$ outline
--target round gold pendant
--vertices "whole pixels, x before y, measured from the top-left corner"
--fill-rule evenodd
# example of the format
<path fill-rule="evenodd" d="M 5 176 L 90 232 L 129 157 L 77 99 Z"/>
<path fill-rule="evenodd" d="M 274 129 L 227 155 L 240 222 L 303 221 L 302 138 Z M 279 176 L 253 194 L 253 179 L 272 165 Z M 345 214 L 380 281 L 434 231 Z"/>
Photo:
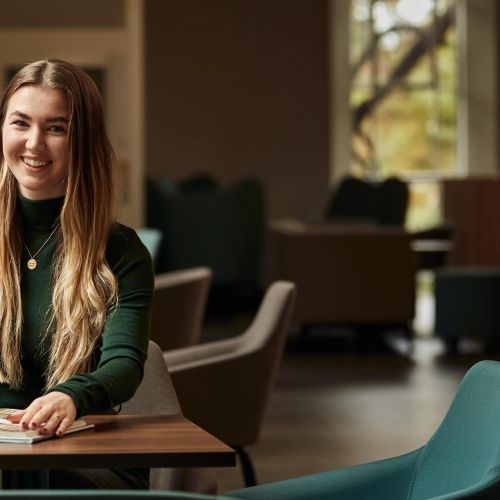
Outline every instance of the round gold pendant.
<path fill-rule="evenodd" d="M 27 263 L 27 265 L 28 269 L 33 270 L 37 267 L 37 262 L 34 258 L 30 258 Z"/>

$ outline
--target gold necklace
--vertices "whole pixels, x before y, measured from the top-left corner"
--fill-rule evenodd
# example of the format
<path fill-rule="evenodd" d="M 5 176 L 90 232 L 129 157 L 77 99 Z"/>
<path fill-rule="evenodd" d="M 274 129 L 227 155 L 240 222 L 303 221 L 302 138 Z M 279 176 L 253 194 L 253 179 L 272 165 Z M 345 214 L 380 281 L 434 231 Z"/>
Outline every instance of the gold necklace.
<path fill-rule="evenodd" d="M 33 254 L 32 255 L 27 245 L 23 239 L 23 242 L 25 247 L 30 257 L 30 258 L 27 263 L 27 266 L 29 270 L 34 270 L 37 266 L 38 264 L 36 259 L 35 258 L 39 253 L 45 246 L 49 241 L 58 229 L 60 226 L 60 221 L 52 231 L 48 237 L 37 251 Z"/>

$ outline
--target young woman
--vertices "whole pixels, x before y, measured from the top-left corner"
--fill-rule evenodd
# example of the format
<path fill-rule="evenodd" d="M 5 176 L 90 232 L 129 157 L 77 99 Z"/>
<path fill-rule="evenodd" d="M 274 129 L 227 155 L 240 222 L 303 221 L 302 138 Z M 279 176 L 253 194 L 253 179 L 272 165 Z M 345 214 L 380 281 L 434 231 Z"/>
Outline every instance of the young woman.
<path fill-rule="evenodd" d="M 0 159 L 0 340 L 0 406 L 20 409 L 10 418 L 24 427 L 62 436 L 74 420 L 81 415 L 109 410 L 130 398 L 141 381 L 147 348 L 153 287 L 153 274 L 151 258 L 133 230 L 113 221 L 115 194 L 115 158 L 105 130 L 101 101 L 96 86 L 83 70 L 67 62 L 42 60 L 26 65 L 10 81 L 0 105 L 2 152 Z M 147 488 L 148 470 L 51 471 L 49 487 Z"/>

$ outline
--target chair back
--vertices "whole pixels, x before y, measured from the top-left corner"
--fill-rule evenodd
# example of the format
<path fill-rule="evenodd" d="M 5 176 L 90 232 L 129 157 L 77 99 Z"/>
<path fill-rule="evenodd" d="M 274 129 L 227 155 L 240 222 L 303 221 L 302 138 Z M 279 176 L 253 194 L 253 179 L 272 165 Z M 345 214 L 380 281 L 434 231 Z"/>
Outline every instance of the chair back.
<path fill-rule="evenodd" d="M 399 178 L 389 177 L 379 184 L 356 178 L 352 176 L 346 176 L 341 181 L 334 193 L 327 209 L 327 218 L 334 222 L 365 223 L 372 223 L 386 225 L 404 225 L 409 197 L 409 192 L 407 184 Z"/>
<path fill-rule="evenodd" d="M 181 415 L 181 410 L 177 396 L 160 347 L 155 342 L 150 341 L 148 347 L 148 356 L 144 368 L 144 373 L 142 381 L 134 395 L 130 400 L 122 404 L 121 413 L 132 415 Z"/>
<path fill-rule="evenodd" d="M 201 267 L 169 272 L 156 275 L 155 280 L 155 294 L 153 304 L 151 324 L 151 339 L 157 343 L 163 351 L 192 345 L 199 342 L 212 275 L 210 268 Z"/>
<path fill-rule="evenodd" d="M 148 356 L 144 368 L 143 380 L 132 398 L 122 405 L 122 413 L 132 415 L 180 415 L 181 411 L 178 399 L 160 347 L 154 342 L 150 340 L 148 348 Z M 196 469 L 191 468 L 177 469 L 153 468 L 150 473 L 150 490 L 179 490 L 206 493 L 216 493 L 217 485 L 214 475 L 210 470 Z"/>
<path fill-rule="evenodd" d="M 132 415 L 156 415 L 160 414 L 175 415 L 181 414 L 180 406 L 161 350 L 157 344 L 150 340 L 148 348 L 148 356 L 144 368 L 143 380 L 132 398 L 122 405 L 121 413 Z M 150 473 L 150 489 L 155 490 L 160 490 L 169 489 L 172 481 L 173 470 L 168 469 L 153 468 Z"/>
<path fill-rule="evenodd" d="M 491 476 L 492 482 L 497 478 L 500 465 L 500 361 L 481 361 L 471 368 L 462 381 L 454 399 L 442 423 L 423 449 L 417 463 L 412 490 L 408 498 L 412 500 L 422 500 L 437 497 L 472 487 Z M 480 495 L 476 498 L 487 498 Z"/>
<path fill-rule="evenodd" d="M 165 358 L 169 364 L 172 378 L 179 398 L 184 415 L 223 441 L 234 446 L 243 446 L 257 442 L 266 407 L 278 369 L 290 323 L 295 297 L 295 284 L 288 282 L 277 282 L 269 286 L 254 320 L 245 333 L 233 338 L 203 344 L 165 353 Z"/>
<path fill-rule="evenodd" d="M 374 216 L 379 224 L 388 225 L 397 225 L 402 226 L 405 222 L 409 196 L 409 192 L 407 184 L 403 181 L 395 177 L 391 177 L 386 179 L 378 186 L 373 207 Z"/>
<path fill-rule="evenodd" d="M 153 228 L 140 228 L 135 231 L 142 242 L 146 247 L 150 253 L 155 266 L 158 256 L 160 245 L 162 238 L 162 233 L 159 229 Z"/>
<path fill-rule="evenodd" d="M 363 222 L 375 222 L 373 215 L 373 205 L 376 189 L 374 185 L 364 180 L 351 176 L 345 176 L 340 182 L 337 188 L 333 193 L 330 203 L 327 209 L 327 218 L 332 219 L 336 221 L 355 222 L 359 220 Z"/>
<path fill-rule="evenodd" d="M 217 179 L 211 174 L 207 172 L 201 172 L 185 178 L 181 180 L 177 183 L 177 188 L 181 191 L 185 193 L 196 193 L 213 191 L 219 187 Z"/>

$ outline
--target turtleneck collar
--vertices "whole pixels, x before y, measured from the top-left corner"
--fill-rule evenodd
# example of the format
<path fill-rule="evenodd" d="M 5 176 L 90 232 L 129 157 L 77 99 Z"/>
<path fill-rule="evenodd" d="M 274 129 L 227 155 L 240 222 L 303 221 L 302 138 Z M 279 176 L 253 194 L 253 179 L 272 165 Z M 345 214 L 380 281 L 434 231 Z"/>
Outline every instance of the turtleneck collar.
<path fill-rule="evenodd" d="M 31 200 L 18 193 L 17 200 L 17 210 L 21 218 L 23 225 L 35 229 L 51 229 L 55 221 L 59 217 L 64 201 L 64 197 L 45 200 Z"/>

